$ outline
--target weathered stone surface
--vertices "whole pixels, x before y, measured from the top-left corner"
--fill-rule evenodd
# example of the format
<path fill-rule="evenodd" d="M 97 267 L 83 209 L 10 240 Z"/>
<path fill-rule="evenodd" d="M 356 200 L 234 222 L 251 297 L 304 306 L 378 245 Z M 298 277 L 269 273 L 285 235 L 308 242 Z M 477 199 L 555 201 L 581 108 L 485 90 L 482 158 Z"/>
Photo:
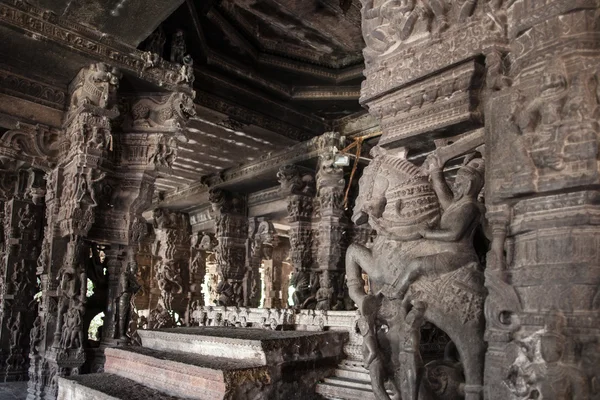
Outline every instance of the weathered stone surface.
<path fill-rule="evenodd" d="M 233 329 L 225 327 L 201 327 L 199 328 L 188 328 L 166 329 L 154 331 L 139 331 L 144 346 L 155 350 L 171 350 L 216 357 L 223 357 L 241 360 L 255 360 L 264 365 L 276 365 L 296 361 L 305 361 L 331 357 L 335 358 L 342 353 L 342 348 L 347 337 L 345 333 L 337 332 L 274 331 L 258 329 Z"/>
<path fill-rule="evenodd" d="M 178 400 L 182 397 L 171 396 L 152 389 L 150 389 L 131 380 L 112 374 L 90 374 L 88 375 L 76 376 L 65 378 L 58 378 L 60 387 L 57 400 Z"/>

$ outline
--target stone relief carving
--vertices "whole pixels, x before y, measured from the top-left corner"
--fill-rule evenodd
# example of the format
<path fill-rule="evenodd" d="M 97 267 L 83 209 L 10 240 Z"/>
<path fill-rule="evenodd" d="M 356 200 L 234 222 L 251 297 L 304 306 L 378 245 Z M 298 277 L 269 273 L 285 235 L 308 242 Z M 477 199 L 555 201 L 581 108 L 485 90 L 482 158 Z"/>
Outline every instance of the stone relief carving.
<path fill-rule="evenodd" d="M 218 266 L 217 272 L 220 278 L 217 288 L 219 296 L 218 304 L 223 305 L 235 305 L 242 306 L 244 302 L 244 277 L 246 273 L 246 246 L 248 234 L 248 220 L 246 216 L 246 201 L 245 196 L 218 189 L 210 189 L 209 198 L 215 220 L 216 231 L 215 235 L 218 241 L 218 245 L 215 249 L 215 256 Z"/>
<path fill-rule="evenodd" d="M 157 127 L 176 128 L 182 128 L 188 120 L 196 115 L 195 107 L 193 102 L 195 95 L 194 91 L 190 92 L 175 92 L 166 97 L 150 97 L 139 99 L 132 104 L 131 109 L 132 123 L 134 127 L 149 127 L 153 128 Z"/>
<path fill-rule="evenodd" d="M 171 62 L 177 63 L 179 64 L 183 64 L 183 60 L 185 55 L 186 55 L 187 49 L 184 30 L 178 29 L 173 35 L 171 43 L 171 49 L 170 58 Z"/>
<path fill-rule="evenodd" d="M 118 299 L 117 305 L 118 323 L 117 334 L 119 338 L 124 339 L 131 337 L 127 335 L 132 317 L 135 313 L 132 307 L 132 303 L 133 297 L 140 288 L 140 286 L 137 280 L 137 264 L 133 252 L 130 252 L 127 262 L 126 269 L 120 274 L 119 279 L 118 290 L 116 298 Z"/>
<path fill-rule="evenodd" d="M 116 105 L 115 97 L 121 75 L 118 70 L 104 63 L 96 63 L 87 68 L 82 70 L 80 79 L 76 80 L 76 84 L 71 90 L 70 110 L 89 104 L 97 107 L 109 109 Z"/>
<path fill-rule="evenodd" d="M 597 119 L 600 101 L 598 90 L 598 74 L 594 71 L 581 71 L 577 75 L 569 77 L 562 59 L 547 60 L 540 82 L 539 91 L 529 98 L 520 95 L 514 105 L 513 118 L 521 133 L 527 151 L 534 165 L 542 175 L 573 168 L 570 164 L 580 162 L 587 159 L 595 159 L 597 152 L 591 150 L 587 152 L 581 151 L 582 146 L 587 147 L 596 143 L 599 130 Z"/>
<path fill-rule="evenodd" d="M 377 233 L 372 249 L 353 243 L 346 252 L 346 268 L 350 297 L 355 301 L 365 319 L 361 330 L 365 338 L 365 364 L 369 366 L 373 387 L 381 399 L 390 398 L 384 390 L 384 382 L 390 378 L 401 397 L 416 399 L 420 390 L 434 390 L 417 384 L 424 381 L 417 375 L 422 372 L 420 356 L 414 349 L 418 348 L 419 337 L 416 333 L 423 321 L 432 322 L 447 333 L 463 355 L 462 361 L 466 385 L 466 398 L 479 398 L 483 382 L 484 329 L 483 308 L 484 295 L 483 276 L 479 269 L 479 260 L 473 246 L 474 231 L 482 222 L 483 208 L 477 199 L 483 185 L 484 160 L 469 157 L 457 173 L 453 194 L 441 173 L 444 163 L 436 152 L 431 154 L 421 170 L 401 156 L 394 155 L 376 146 L 372 151 L 373 161 L 364 171 L 353 218 L 356 223 L 368 221 Z M 380 361 L 379 347 L 411 340 L 408 350 L 400 350 L 398 357 L 392 356 L 391 367 Z M 365 294 L 361 270 L 367 273 L 374 294 Z M 387 324 L 387 331 L 379 331 L 380 324 Z M 387 370 L 396 371 L 390 376 Z M 397 365 L 397 359 L 405 361 Z M 390 351 L 385 346 L 383 352 Z"/>

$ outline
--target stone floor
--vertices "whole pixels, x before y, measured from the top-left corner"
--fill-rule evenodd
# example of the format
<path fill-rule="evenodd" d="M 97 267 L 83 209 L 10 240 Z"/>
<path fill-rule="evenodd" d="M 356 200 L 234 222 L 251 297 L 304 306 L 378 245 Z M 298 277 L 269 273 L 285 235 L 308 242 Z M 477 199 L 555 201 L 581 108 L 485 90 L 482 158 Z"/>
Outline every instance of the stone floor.
<path fill-rule="evenodd" d="M 25 400 L 27 396 L 27 382 L 13 382 L 9 383 L 0 383 L 0 400 Z"/>

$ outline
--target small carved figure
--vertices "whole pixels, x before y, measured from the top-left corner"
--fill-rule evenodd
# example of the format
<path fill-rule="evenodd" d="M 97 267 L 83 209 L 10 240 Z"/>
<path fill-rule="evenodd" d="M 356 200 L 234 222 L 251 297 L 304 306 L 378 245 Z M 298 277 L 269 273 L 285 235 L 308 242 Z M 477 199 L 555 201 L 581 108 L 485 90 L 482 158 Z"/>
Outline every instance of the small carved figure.
<path fill-rule="evenodd" d="M 18 212 L 19 222 L 18 221 L 18 226 L 21 231 L 28 229 L 32 226 L 35 221 L 34 218 L 34 214 L 29 204 L 27 204 L 25 208 L 21 208 Z"/>
<path fill-rule="evenodd" d="M 14 349 L 19 349 L 21 344 L 23 331 L 22 315 L 22 312 L 17 312 L 15 317 L 12 318 L 12 322 L 10 325 L 10 346 L 11 350 Z"/>
<path fill-rule="evenodd" d="M 82 72 L 82 78 L 74 90 L 71 96 L 71 110 L 85 104 L 90 104 L 99 107 L 104 108 L 108 107 L 115 91 L 118 86 L 121 75 L 118 70 L 103 63 L 95 63 Z"/>
<path fill-rule="evenodd" d="M 565 324 L 564 314 L 556 313 L 550 313 L 546 318 L 546 323 L 544 328 L 525 338 L 521 338 L 516 341 L 519 347 L 517 356 L 510 368 L 508 376 L 505 382 L 511 392 L 517 399 L 546 398 L 561 400 L 590 399 L 590 391 L 588 380 L 580 367 L 563 359 L 566 343 L 566 338 L 562 332 Z"/>
<path fill-rule="evenodd" d="M 85 204 L 89 204 L 92 208 L 98 205 L 95 187 L 94 186 L 97 182 L 101 181 L 107 175 L 103 171 L 97 178 L 93 178 L 94 173 L 94 169 L 90 169 L 85 173 L 79 175 L 78 189 L 76 195 L 77 202 Z"/>
<path fill-rule="evenodd" d="M 496 49 L 492 49 L 487 55 L 485 60 L 486 66 L 486 88 L 493 90 L 500 90 L 511 85 L 512 81 L 510 78 L 505 75 L 505 70 L 502 52 Z"/>
<path fill-rule="evenodd" d="M 88 147 L 95 148 L 93 149 L 103 150 L 108 149 L 112 150 L 112 136 L 109 131 L 98 127 L 93 127 L 88 143 Z"/>
<path fill-rule="evenodd" d="M 320 284 L 319 288 L 316 293 L 316 310 L 330 310 L 332 307 L 332 303 L 334 295 L 334 289 L 331 283 L 329 275 L 329 271 L 326 270 L 321 273 L 320 280 Z"/>
<path fill-rule="evenodd" d="M 180 294 L 182 291 L 182 287 L 180 283 L 180 277 L 176 269 L 175 261 L 171 260 L 160 260 L 157 265 L 157 272 L 156 276 L 157 282 L 163 301 L 163 305 L 166 310 L 171 310 L 172 299 L 174 294 Z"/>
<path fill-rule="evenodd" d="M 65 318 L 61 336 L 60 347 L 64 349 L 81 348 L 83 344 L 83 333 L 81 313 L 82 314 L 81 305 L 73 302 L 70 307 Z"/>
<path fill-rule="evenodd" d="M 144 64 L 143 66 L 143 70 L 149 69 L 154 67 L 158 65 L 161 59 L 161 58 L 158 53 L 153 53 L 149 51 L 145 52 L 144 51 L 141 55 L 142 60 Z"/>
<path fill-rule="evenodd" d="M 402 383 L 401 393 L 407 393 L 411 396 L 406 400 L 418 400 L 419 390 L 422 377 L 424 370 L 424 366 L 419 347 L 421 340 L 421 328 L 425 321 L 424 314 L 427 307 L 425 303 L 419 301 L 415 301 L 412 308 L 405 317 L 405 328 L 404 344 L 400 352 L 400 363 L 406 367 L 402 369 L 401 385 Z"/>
<path fill-rule="evenodd" d="M 179 74 L 178 83 L 182 83 L 184 82 L 192 85 L 195 79 L 193 65 L 193 60 L 190 55 L 185 55 L 182 60 L 182 64 L 179 70 Z"/>
<path fill-rule="evenodd" d="M 377 340 L 377 329 L 376 318 L 377 312 L 381 305 L 382 297 L 379 295 L 362 295 L 357 301 L 361 315 L 358 321 L 358 327 L 360 332 L 363 337 L 363 360 L 365 368 L 369 371 L 373 391 L 377 399 L 384 400 L 391 400 L 386 390 L 385 385 L 386 377 L 384 361 Z"/>
<path fill-rule="evenodd" d="M 31 331 L 30 332 L 30 350 L 31 354 L 38 354 L 39 350 L 38 347 L 41 342 L 43 338 L 42 323 L 42 319 L 40 315 L 38 315 L 35 320 Z"/>
<path fill-rule="evenodd" d="M 118 300 L 118 334 L 121 339 L 126 339 L 130 316 L 131 306 L 131 301 L 133 296 L 139 290 L 140 286 L 137 281 L 136 277 L 137 271 L 137 264 L 135 260 L 135 255 L 130 254 L 130 260 L 128 261 L 126 269 L 121 274 L 119 278 L 119 287 L 117 296 Z"/>
<path fill-rule="evenodd" d="M 171 54 L 170 58 L 171 62 L 177 63 L 179 64 L 183 64 L 183 60 L 187 50 L 184 30 L 178 29 L 173 36 L 171 44 Z"/>
<path fill-rule="evenodd" d="M 564 169 L 565 165 L 563 147 L 564 139 L 559 134 L 559 128 L 565 105 L 569 95 L 567 78 L 564 66 L 560 60 L 549 60 L 542 78 L 539 94 L 527 102 L 522 95 L 516 103 L 513 118 L 520 130 L 534 165 L 539 168 L 548 168 L 558 171 Z"/>

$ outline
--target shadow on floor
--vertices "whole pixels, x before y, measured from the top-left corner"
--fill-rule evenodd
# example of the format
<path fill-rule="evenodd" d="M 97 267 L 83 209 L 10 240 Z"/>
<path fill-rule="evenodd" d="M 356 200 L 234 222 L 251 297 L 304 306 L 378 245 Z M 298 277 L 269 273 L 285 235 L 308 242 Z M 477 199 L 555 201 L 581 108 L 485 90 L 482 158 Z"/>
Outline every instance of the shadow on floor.
<path fill-rule="evenodd" d="M 9 383 L 0 383 L 0 400 L 25 400 L 27 396 L 27 382 L 13 382 Z"/>

